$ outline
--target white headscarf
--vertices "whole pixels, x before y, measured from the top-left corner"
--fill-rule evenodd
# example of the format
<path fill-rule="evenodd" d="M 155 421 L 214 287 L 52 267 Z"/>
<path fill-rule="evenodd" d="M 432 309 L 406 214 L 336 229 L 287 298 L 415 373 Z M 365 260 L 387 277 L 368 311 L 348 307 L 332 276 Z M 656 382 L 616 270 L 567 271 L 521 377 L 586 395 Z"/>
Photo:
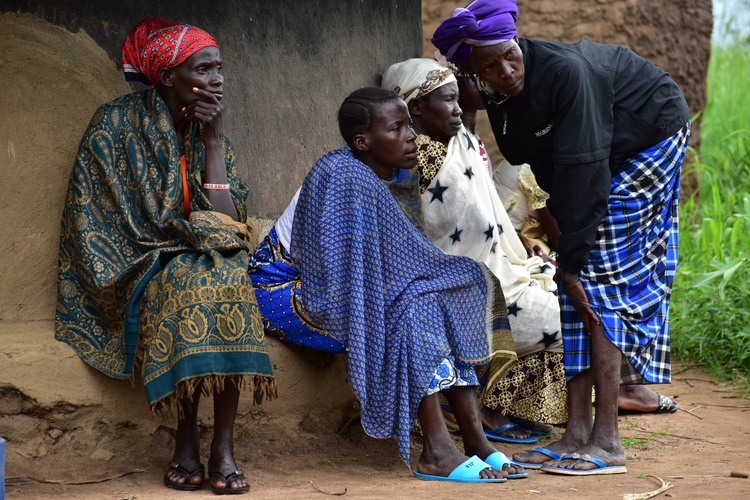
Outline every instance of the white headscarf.
<path fill-rule="evenodd" d="M 421 97 L 446 84 L 457 81 L 453 71 L 434 60 L 425 58 L 413 58 L 391 65 L 385 72 L 382 79 L 381 87 L 394 92 L 407 103 L 413 99 Z"/>

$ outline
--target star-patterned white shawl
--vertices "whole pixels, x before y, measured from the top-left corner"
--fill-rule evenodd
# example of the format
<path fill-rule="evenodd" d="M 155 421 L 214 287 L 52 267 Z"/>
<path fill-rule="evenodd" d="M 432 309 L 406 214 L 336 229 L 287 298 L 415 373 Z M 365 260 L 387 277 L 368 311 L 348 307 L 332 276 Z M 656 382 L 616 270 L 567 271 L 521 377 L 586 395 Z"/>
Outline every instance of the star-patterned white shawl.
<path fill-rule="evenodd" d="M 418 167 L 423 178 L 422 206 L 426 233 L 430 241 L 448 254 L 467 256 L 485 263 L 500 281 L 508 306 L 512 330 L 519 356 L 544 349 L 560 350 L 559 308 L 555 294 L 557 287 L 553 279 L 554 267 L 536 256 L 529 258 L 524 247 L 513 226 L 493 183 L 489 158 L 480 139 L 463 128 L 446 146 L 423 135 L 418 137 Z"/>
<path fill-rule="evenodd" d="M 501 281 L 507 303 L 513 303 L 533 279 L 548 291 L 556 290 L 556 285 L 552 279 L 552 265 L 546 265 L 540 257 L 529 258 L 497 193 L 488 167 L 489 161 L 478 138 L 463 128 L 448 142 L 445 160 L 436 175 L 422 195 L 423 210 L 427 235 L 429 239 L 446 253 L 468 256 L 485 263 Z M 432 143 L 436 142 L 421 135 L 420 150 L 424 149 L 425 139 Z"/>

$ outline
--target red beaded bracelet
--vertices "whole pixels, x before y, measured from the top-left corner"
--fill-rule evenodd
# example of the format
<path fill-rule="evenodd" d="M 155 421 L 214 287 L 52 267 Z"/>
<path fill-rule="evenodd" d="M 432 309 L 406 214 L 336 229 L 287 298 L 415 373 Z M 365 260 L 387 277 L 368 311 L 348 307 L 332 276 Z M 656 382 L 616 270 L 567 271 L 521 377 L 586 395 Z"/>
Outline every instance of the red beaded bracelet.
<path fill-rule="evenodd" d="M 230 184 L 220 184 L 204 183 L 202 188 L 209 190 L 229 190 L 230 188 Z"/>

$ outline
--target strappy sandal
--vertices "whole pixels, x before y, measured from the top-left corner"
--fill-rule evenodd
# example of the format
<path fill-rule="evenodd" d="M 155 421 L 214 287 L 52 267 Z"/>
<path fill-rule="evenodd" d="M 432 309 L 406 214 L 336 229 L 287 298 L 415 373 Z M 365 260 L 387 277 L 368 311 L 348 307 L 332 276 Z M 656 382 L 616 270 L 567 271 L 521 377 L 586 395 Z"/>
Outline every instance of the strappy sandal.
<path fill-rule="evenodd" d="M 236 470 L 226 475 L 226 476 L 220 472 L 215 470 L 209 470 L 209 478 L 216 477 L 225 482 L 225 487 L 221 488 L 214 487 L 211 483 L 212 491 L 215 495 L 238 494 L 247 493 L 250 489 L 250 485 L 239 488 L 230 488 L 230 482 L 233 478 L 244 476 L 243 472 Z"/>
<path fill-rule="evenodd" d="M 679 409 L 679 405 L 671 398 L 660 393 L 656 392 L 657 396 L 658 394 L 659 402 L 658 407 L 655 413 L 675 413 Z"/>
<path fill-rule="evenodd" d="M 184 491 L 194 491 L 201 490 L 204 483 L 194 484 L 189 481 L 195 476 L 199 474 L 202 479 L 204 476 L 204 467 L 202 464 L 192 470 L 188 470 L 176 462 L 173 461 L 169 463 L 169 469 L 177 471 L 185 475 L 186 478 L 184 483 L 178 483 L 170 480 L 168 473 L 169 471 L 164 475 L 164 485 L 169 488 Z"/>

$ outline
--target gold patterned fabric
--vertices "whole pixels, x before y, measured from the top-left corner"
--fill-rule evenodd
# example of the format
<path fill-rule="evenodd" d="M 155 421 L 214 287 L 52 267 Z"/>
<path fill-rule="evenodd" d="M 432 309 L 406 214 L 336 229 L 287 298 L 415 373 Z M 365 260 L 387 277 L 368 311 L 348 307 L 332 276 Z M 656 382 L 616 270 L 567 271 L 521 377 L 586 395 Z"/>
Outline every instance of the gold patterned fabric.
<path fill-rule="evenodd" d="M 192 214 L 189 221 L 184 218 L 179 146 L 167 107 L 155 89 L 126 95 L 98 109 L 82 139 L 71 175 L 62 218 L 56 322 L 56 338 L 70 345 L 89 365 L 115 378 L 131 377 L 138 344 L 144 344 L 142 373 L 150 406 L 155 411 L 173 408 L 175 401 L 197 389 L 209 394 L 228 382 L 252 389 L 256 403 L 275 396 L 275 385 L 255 296 L 247 275 L 248 251 L 245 228 L 214 209 L 200 186 L 206 158 L 198 123 L 191 123 L 186 133 L 184 146 L 187 163 Z M 224 137 L 225 160 L 232 198 L 240 219 L 245 221 L 247 188 L 236 170 L 234 149 Z"/>
<path fill-rule="evenodd" d="M 420 195 L 424 193 L 443 167 L 448 152 L 447 146 L 438 141 L 434 141 L 428 136 L 419 134 L 416 139 L 416 143 L 418 148 L 417 157 L 418 170 L 420 174 Z"/>
<path fill-rule="evenodd" d="M 484 405 L 502 414 L 532 421 L 553 424 L 565 424 L 568 418 L 566 381 L 562 359 L 563 353 L 542 351 L 519 358 L 519 362 L 489 391 L 484 401 Z"/>
<path fill-rule="evenodd" d="M 545 351 L 541 351 L 518 358 L 518 362 L 502 377 L 495 378 L 489 383 L 483 383 L 483 379 L 488 375 L 479 370 L 477 372 L 481 384 L 480 404 L 502 415 L 549 424 L 565 424 L 568 419 L 566 380 L 562 353 Z M 441 394 L 441 404 L 448 429 L 458 433 L 459 429 L 452 410 L 445 397 Z"/>

